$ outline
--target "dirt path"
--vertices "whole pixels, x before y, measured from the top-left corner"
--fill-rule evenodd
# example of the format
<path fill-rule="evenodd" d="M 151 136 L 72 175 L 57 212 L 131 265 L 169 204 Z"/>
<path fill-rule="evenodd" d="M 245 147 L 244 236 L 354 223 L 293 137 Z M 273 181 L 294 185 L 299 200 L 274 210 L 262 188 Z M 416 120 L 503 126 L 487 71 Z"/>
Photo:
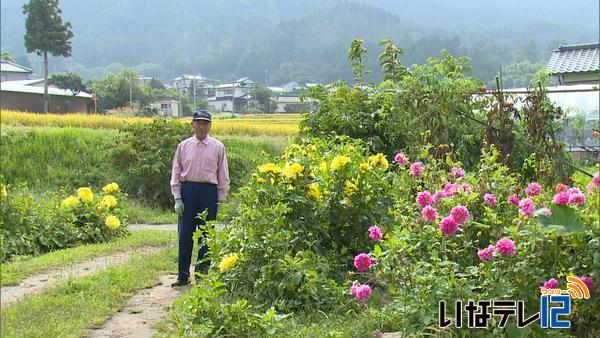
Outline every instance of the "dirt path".
<path fill-rule="evenodd" d="M 56 283 L 71 277 L 81 277 L 97 273 L 109 267 L 123 263 L 128 260 L 132 254 L 150 254 L 165 249 L 162 247 L 142 247 L 134 250 L 106 256 L 98 257 L 66 267 L 57 269 L 53 269 L 41 274 L 31 276 L 23 280 L 19 285 L 3 287 L 0 290 L 0 304 L 4 307 L 9 305 L 21 299 L 26 295 L 33 294 L 50 287 Z"/>
<path fill-rule="evenodd" d="M 128 224 L 128 229 L 132 231 L 143 230 L 154 230 L 173 231 L 177 231 L 177 224 L 130 224 L 129 226 Z"/>
<path fill-rule="evenodd" d="M 89 337 L 139 337 L 144 338 L 153 336 L 154 331 L 151 327 L 167 315 L 172 302 L 184 293 L 188 291 L 189 287 L 177 288 L 170 287 L 170 284 L 174 282 L 177 276 L 173 275 L 160 276 L 159 284 L 151 288 L 143 290 L 129 299 L 128 304 L 117 313 L 100 328 L 91 330 Z"/>

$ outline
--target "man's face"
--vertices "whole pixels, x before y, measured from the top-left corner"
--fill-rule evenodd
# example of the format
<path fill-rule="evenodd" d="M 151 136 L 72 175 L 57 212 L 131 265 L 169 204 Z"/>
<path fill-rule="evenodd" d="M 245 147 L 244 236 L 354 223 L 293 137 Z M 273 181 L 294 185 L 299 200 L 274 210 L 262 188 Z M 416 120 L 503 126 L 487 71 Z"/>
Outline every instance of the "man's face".
<path fill-rule="evenodd" d="M 211 122 L 203 120 L 198 120 L 196 121 L 192 121 L 192 127 L 194 131 L 194 132 L 199 139 L 204 139 L 208 134 L 211 128 Z"/>

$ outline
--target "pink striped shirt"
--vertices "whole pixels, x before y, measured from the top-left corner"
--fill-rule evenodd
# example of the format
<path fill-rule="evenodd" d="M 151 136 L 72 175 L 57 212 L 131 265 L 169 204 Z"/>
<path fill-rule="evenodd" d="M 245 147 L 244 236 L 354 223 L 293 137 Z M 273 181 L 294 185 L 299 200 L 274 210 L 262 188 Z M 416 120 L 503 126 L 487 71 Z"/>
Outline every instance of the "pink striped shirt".
<path fill-rule="evenodd" d="M 172 174 L 170 182 L 172 195 L 176 199 L 181 198 L 181 186 L 182 182 L 191 181 L 191 182 L 216 184 L 218 191 L 218 201 L 222 202 L 226 200 L 229 192 L 229 177 L 227 159 L 224 145 L 219 141 L 207 135 L 204 140 L 199 140 L 193 136 L 181 142 L 178 146 L 173 159 Z"/>

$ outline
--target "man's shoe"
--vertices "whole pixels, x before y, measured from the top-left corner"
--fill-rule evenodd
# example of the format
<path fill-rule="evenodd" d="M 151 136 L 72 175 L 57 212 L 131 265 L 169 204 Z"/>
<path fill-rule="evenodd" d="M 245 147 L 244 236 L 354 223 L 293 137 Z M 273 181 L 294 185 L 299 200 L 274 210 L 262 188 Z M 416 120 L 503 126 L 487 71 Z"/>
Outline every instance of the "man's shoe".
<path fill-rule="evenodd" d="M 191 283 L 190 279 L 189 278 L 185 280 L 180 280 L 179 278 L 176 282 L 171 284 L 171 287 L 176 287 L 188 285 Z"/>

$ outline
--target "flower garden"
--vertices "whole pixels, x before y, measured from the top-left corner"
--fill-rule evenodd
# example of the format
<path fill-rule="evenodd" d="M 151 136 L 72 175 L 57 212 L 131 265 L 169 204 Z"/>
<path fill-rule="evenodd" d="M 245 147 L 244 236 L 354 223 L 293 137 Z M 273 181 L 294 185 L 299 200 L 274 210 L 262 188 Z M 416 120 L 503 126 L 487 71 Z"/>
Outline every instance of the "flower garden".
<path fill-rule="evenodd" d="M 211 269 L 174 302 L 168 316 L 156 329 L 159 336 L 230 336 L 369 337 L 394 332 L 401 336 L 598 336 L 600 332 L 600 165 L 595 158 L 573 161 L 558 141 L 560 111 L 546 100 L 542 88 L 536 84 L 521 108 L 515 108 L 514 99 L 497 93 L 475 101 L 472 94 L 481 92 L 481 83 L 467 76 L 468 62 L 442 52 L 442 58 L 408 69 L 398 62 L 390 45 L 380 57 L 386 80 L 365 90 L 362 86 L 361 48 L 350 54 L 358 85 L 335 84 L 335 91 L 316 86 L 308 95 L 319 108 L 304 118 L 287 146 L 248 146 L 252 141 L 224 132 L 234 190 L 233 199 L 223 206 L 218 219 L 196 233 L 206 232 Z M 2 260 L 11 260 L 14 255 L 34 255 L 64 247 L 111 241 L 128 235 L 127 202 L 136 199 L 160 208 L 170 208 L 168 177 L 173 148 L 190 133 L 186 125 L 174 121 L 154 120 L 125 126 L 109 143 L 112 168 L 86 174 L 88 179 L 53 196 L 48 208 L 32 208 L 34 197 L 12 190 L 20 183 L 15 178 L 2 188 Z M 569 328 L 544 328 L 539 313 L 542 291 L 570 288 L 567 279 L 576 277 L 586 288 L 589 298 L 570 298 Z M 467 309 L 472 301 L 514 301 L 519 304 L 508 319 L 491 310 Z M 526 318 L 535 318 L 527 325 L 521 325 L 516 311 Z M 172 255 L 165 263 L 174 271 L 176 260 Z M 82 324 L 79 334 L 93 324 Z M 9 323 L 3 309 L 3 324 Z"/>

